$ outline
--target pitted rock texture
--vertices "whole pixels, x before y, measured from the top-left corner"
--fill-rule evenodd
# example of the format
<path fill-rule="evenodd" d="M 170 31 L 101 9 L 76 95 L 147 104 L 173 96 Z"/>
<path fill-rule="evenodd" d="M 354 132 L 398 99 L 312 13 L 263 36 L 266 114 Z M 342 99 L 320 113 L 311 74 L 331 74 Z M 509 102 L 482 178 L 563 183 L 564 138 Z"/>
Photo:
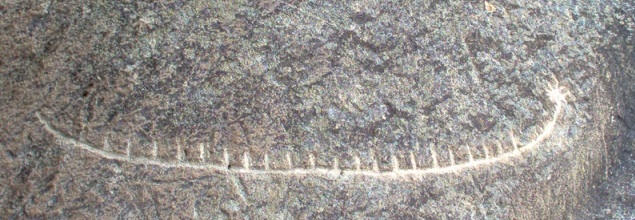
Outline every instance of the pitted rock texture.
<path fill-rule="evenodd" d="M 69 1 L 0 2 L 0 49 L 1 148 L 2 184 L 0 210 L 11 218 L 128 218 L 316 218 L 362 218 L 402 216 L 416 218 L 514 218 L 531 219 L 577 217 L 598 184 L 611 174 L 613 161 L 620 157 L 633 124 L 632 82 L 633 74 L 633 4 L 619 1 L 538 2 L 504 1 L 396 2 L 284 1 Z M 59 130 L 76 139 L 101 149 L 109 147 L 113 152 L 151 157 L 157 143 L 157 157 L 198 160 L 200 143 L 208 147 L 206 151 L 222 165 L 225 152 L 235 159 L 247 153 L 260 161 L 268 154 L 274 167 L 283 167 L 288 154 L 298 166 L 308 166 L 307 155 L 314 155 L 317 166 L 332 166 L 333 158 L 339 158 L 341 168 L 355 169 L 357 157 L 369 168 L 372 157 L 378 158 L 380 169 L 391 169 L 393 157 L 401 164 L 410 164 L 409 153 L 416 153 L 417 164 L 431 164 L 431 149 L 439 153 L 441 163 L 470 161 L 464 145 L 473 146 L 474 157 L 485 158 L 484 146 L 495 146 L 499 141 L 504 151 L 513 151 L 512 131 L 521 143 L 530 143 L 552 114 L 554 106 L 546 92 L 554 77 L 569 94 L 556 128 L 537 150 L 521 154 L 511 162 L 447 174 L 384 179 L 367 177 L 334 178 L 306 175 L 283 177 L 274 175 L 254 176 L 207 170 L 153 166 L 103 158 L 61 140 L 50 133 L 35 115 L 40 114 Z M 241 166 L 237 159 L 226 166 Z"/>

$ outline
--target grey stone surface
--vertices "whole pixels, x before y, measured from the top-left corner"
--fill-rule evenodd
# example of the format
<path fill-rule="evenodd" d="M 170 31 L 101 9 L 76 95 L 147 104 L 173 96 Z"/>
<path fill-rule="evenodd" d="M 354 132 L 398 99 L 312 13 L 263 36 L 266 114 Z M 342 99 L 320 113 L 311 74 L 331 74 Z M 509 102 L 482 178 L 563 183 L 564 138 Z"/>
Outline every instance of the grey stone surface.
<path fill-rule="evenodd" d="M 629 152 L 633 151 L 632 133 L 635 125 L 634 4 L 620 1 L 527 2 L 511 1 L 414 1 L 400 2 L 366 1 L 88 1 L 1 1 L 0 6 L 0 112 L 1 211 L 9 218 L 283 218 L 330 218 L 537 219 L 632 217 L 633 193 L 610 188 L 629 184 Z M 199 145 L 204 144 L 206 162 L 223 165 L 229 170 L 245 168 L 241 159 L 248 152 L 253 170 L 265 170 L 265 154 L 271 170 L 287 170 L 291 159 L 293 168 L 310 169 L 312 156 L 317 167 L 332 169 L 335 158 L 341 171 L 355 170 L 357 165 L 368 171 L 376 160 L 380 172 L 389 173 L 398 168 L 408 170 L 413 158 L 421 170 L 434 169 L 434 156 L 441 168 L 494 157 L 499 141 L 503 152 L 514 152 L 510 131 L 523 148 L 530 143 L 553 116 L 555 106 L 546 92 L 558 81 L 568 99 L 553 131 L 540 145 L 508 159 L 441 174 L 429 173 L 375 177 L 370 175 L 254 174 L 179 166 L 170 168 L 103 157 L 68 142 L 69 138 L 112 154 L 155 159 L 159 161 L 182 160 L 184 164 L 200 162 Z M 36 115 L 65 136 L 55 136 Z"/>

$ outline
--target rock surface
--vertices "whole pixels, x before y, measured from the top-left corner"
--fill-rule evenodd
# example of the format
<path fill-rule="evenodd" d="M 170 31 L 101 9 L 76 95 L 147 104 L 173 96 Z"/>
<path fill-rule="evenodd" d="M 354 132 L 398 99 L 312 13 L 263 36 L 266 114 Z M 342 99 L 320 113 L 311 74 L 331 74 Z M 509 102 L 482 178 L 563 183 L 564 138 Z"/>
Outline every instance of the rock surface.
<path fill-rule="evenodd" d="M 635 125 L 635 49 L 635 4 L 621 1 L 537 2 L 511 1 L 416 1 L 405 3 L 377 1 L 344 2 L 336 1 L 68 1 L 0 2 L 0 102 L 0 162 L 3 166 L 0 211 L 10 218 L 281 218 L 369 218 L 390 217 L 455 219 L 484 218 L 548 219 L 633 216 L 633 192 L 613 190 L 611 186 L 628 186 Z M 560 92 L 567 93 L 560 112 L 558 106 Z M 359 175 L 355 171 L 378 173 L 383 175 Z M 327 170 L 327 175 L 313 173 L 315 169 Z M 400 170 L 418 171 L 401 175 Z"/>

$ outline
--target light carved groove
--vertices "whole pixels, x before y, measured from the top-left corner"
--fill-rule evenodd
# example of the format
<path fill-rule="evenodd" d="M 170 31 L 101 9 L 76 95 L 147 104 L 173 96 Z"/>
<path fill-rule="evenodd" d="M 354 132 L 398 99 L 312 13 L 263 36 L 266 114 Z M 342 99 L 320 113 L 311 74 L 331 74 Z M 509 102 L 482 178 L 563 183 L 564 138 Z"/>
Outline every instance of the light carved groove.
<path fill-rule="evenodd" d="M 182 146 L 177 143 L 176 161 L 162 160 L 158 158 L 159 145 L 154 141 L 150 158 L 132 155 L 130 141 L 126 143 L 125 154 L 114 152 L 106 136 L 101 149 L 69 135 L 56 128 L 44 117 L 39 113 L 35 114 L 48 132 L 52 134 L 60 141 L 77 147 L 104 158 L 128 162 L 136 164 L 152 165 L 164 167 L 175 167 L 213 170 L 230 173 L 262 175 L 262 174 L 281 175 L 360 175 L 380 177 L 389 176 L 437 174 L 456 172 L 467 169 L 481 167 L 496 163 L 512 160 L 525 152 L 536 150 L 539 146 L 553 131 L 566 103 L 566 94 L 556 83 L 555 87 L 550 85 L 547 93 L 550 99 L 555 105 L 552 118 L 541 128 L 541 132 L 531 141 L 527 143 L 520 143 L 511 130 L 509 134 L 512 146 L 512 151 L 504 152 L 501 142 L 496 140 L 496 150 L 492 150 L 493 154 L 491 156 L 487 146 L 483 145 L 484 158 L 475 158 L 469 145 L 465 145 L 465 149 L 468 156 L 468 161 L 463 163 L 456 163 L 454 154 L 451 150 L 447 151 L 450 165 L 442 166 L 439 160 L 439 155 L 433 148 L 429 148 L 432 165 L 417 164 L 417 156 L 414 152 L 409 153 L 410 166 L 401 167 L 397 155 L 390 155 L 391 169 L 383 172 L 379 168 L 378 155 L 373 151 L 369 152 L 371 167 L 363 167 L 361 158 L 357 156 L 353 157 L 354 168 L 340 170 L 338 156 L 331 157 L 331 167 L 317 167 L 316 162 L 316 157 L 312 154 L 307 155 L 308 167 L 302 166 L 295 166 L 292 159 L 292 152 L 286 152 L 283 164 L 287 164 L 286 169 L 272 169 L 269 155 L 265 153 L 261 163 L 264 168 L 260 169 L 254 169 L 250 166 L 254 163 L 248 151 L 242 154 L 242 159 L 238 158 L 237 161 L 242 162 L 242 167 L 230 167 L 231 158 L 227 149 L 223 149 L 222 164 L 209 163 L 209 159 L 204 144 L 199 144 L 199 162 L 188 161 L 185 157 Z"/>

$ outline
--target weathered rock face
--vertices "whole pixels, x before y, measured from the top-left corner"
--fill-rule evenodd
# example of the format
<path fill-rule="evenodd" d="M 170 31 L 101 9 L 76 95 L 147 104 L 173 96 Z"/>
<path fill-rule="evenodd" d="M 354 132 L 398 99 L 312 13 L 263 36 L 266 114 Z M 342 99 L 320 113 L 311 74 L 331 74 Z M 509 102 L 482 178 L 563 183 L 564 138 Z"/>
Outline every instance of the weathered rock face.
<path fill-rule="evenodd" d="M 71 218 L 110 217 L 177 218 L 189 217 L 270 218 L 363 218 L 404 216 L 414 218 L 514 218 L 531 219 L 576 217 L 596 185 L 605 177 L 634 121 L 633 51 L 633 4 L 618 2 L 531 3 L 515 2 L 426 2 L 398 3 L 372 2 L 210 2 L 206 1 L 136 2 L 25 2 L 0 4 L 3 32 L 0 37 L 2 120 L 1 143 L 3 171 L 2 210 L 13 218 L 46 216 Z"/>

